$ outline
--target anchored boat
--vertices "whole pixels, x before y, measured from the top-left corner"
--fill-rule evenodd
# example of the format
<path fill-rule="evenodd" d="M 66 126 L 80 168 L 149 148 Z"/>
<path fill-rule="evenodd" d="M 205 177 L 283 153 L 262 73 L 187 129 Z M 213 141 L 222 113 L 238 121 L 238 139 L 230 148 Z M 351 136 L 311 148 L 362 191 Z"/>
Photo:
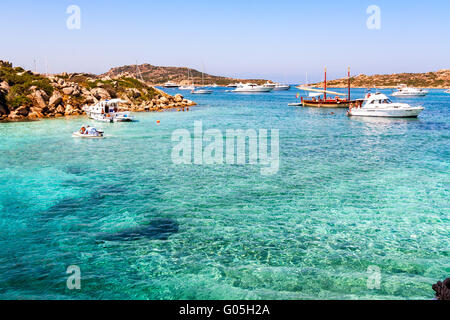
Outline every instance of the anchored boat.
<path fill-rule="evenodd" d="M 385 95 L 381 93 L 376 93 L 374 94 L 368 94 L 365 99 L 359 99 L 356 103 L 351 105 L 348 112 L 348 116 L 376 117 L 399 118 L 414 118 L 419 116 L 419 114 L 425 109 L 421 106 L 413 107 L 408 104 L 404 103 L 394 103 Z"/>
<path fill-rule="evenodd" d="M 249 83 L 245 84 L 241 84 L 234 90 L 231 92 L 242 93 L 255 93 L 270 92 L 274 89 L 272 87 L 268 87 L 266 86 Z"/>
<path fill-rule="evenodd" d="M 428 91 L 422 89 L 412 88 L 407 86 L 403 84 L 399 86 L 397 91 L 393 93 L 392 92 L 392 96 L 397 97 L 422 97 L 427 95 L 428 93 Z"/>
<path fill-rule="evenodd" d="M 104 138 L 104 132 L 95 128 L 87 126 L 88 127 L 84 127 L 84 126 L 78 131 L 73 133 L 72 135 L 73 137 L 84 138 L 95 139 Z"/>
<path fill-rule="evenodd" d="M 87 106 L 83 108 L 83 109 L 91 119 L 98 121 L 105 122 L 131 122 L 135 120 L 135 119 L 130 112 L 119 112 L 119 103 L 126 103 L 126 101 L 119 99 L 114 99 L 112 100 L 101 101 L 96 104 L 92 106 Z"/>
<path fill-rule="evenodd" d="M 322 108 L 347 108 L 351 103 L 355 103 L 357 100 L 351 100 L 351 87 L 350 72 L 350 68 L 348 68 L 348 94 L 346 98 L 341 98 L 347 95 L 340 93 L 327 90 L 327 69 L 325 68 L 324 90 L 310 88 L 305 86 L 299 86 L 296 88 L 303 90 L 311 92 L 309 96 L 313 99 L 307 99 L 301 98 L 301 102 L 303 106 L 315 107 Z M 335 95 L 335 98 L 328 98 L 327 95 Z"/>

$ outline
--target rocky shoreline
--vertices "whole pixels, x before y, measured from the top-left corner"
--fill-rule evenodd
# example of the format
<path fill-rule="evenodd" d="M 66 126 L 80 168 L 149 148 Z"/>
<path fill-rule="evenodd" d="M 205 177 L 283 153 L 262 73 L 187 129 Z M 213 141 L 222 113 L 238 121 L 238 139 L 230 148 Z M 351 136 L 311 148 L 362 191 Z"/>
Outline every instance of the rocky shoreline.
<path fill-rule="evenodd" d="M 65 73 L 58 75 L 46 76 L 26 71 L 19 67 L 15 68 L 8 62 L 0 61 L 0 122 L 37 120 L 44 118 L 54 118 L 84 115 L 83 106 L 94 104 L 102 100 L 118 98 L 129 102 L 120 106 L 121 111 L 144 112 L 159 112 L 170 109 L 187 110 L 196 103 L 186 99 L 180 94 L 172 96 L 162 91 L 134 78 L 101 79 L 85 74 L 69 74 Z"/>

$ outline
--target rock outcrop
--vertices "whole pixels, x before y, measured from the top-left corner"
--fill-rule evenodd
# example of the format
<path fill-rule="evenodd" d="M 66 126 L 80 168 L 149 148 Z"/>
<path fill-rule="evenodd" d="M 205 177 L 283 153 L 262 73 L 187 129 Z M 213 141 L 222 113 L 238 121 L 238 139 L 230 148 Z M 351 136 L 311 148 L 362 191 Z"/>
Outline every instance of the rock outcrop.
<path fill-rule="evenodd" d="M 182 95 L 171 96 L 162 91 L 134 78 L 117 78 L 113 80 L 109 77 L 102 77 L 86 74 L 63 74 L 51 76 L 38 75 L 13 66 L 6 62 L 0 61 L 0 120 L 15 121 L 53 117 L 84 115 L 83 106 L 94 104 L 100 101 L 115 98 L 119 98 L 128 102 L 121 105 L 121 110 L 140 112 L 160 111 L 173 108 L 183 110 L 188 107 L 196 104 L 189 100 L 184 99 Z"/>

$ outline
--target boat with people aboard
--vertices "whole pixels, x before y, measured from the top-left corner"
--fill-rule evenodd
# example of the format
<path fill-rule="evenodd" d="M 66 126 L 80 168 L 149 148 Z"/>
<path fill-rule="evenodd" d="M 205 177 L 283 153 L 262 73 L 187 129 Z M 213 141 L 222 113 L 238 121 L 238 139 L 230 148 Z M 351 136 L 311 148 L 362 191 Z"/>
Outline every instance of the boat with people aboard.
<path fill-rule="evenodd" d="M 74 132 L 72 135 L 73 137 L 86 138 L 92 138 L 96 139 L 100 138 L 104 138 L 104 132 L 101 130 L 97 129 L 93 127 L 87 126 L 82 126 L 82 128 L 78 131 Z"/>
<path fill-rule="evenodd" d="M 242 93 L 265 93 L 270 92 L 274 89 L 272 87 L 268 87 L 263 85 L 259 85 L 252 83 L 241 84 L 243 83 L 239 84 L 237 88 L 231 92 Z"/>
<path fill-rule="evenodd" d="M 401 84 L 393 94 L 392 92 L 392 96 L 397 97 L 422 97 L 426 96 L 429 92 L 427 90 L 414 88 L 410 87 L 404 84 Z"/>
<path fill-rule="evenodd" d="M 106 122 L 129 122 L 136 121 L 129 111 L 123 112 L 119 112 L 119 104 L 128 102 L 120 99 L 113 99 L 109 100 L 101 101 L 94 105 L 90 106 L 85 106 L 83 109 L 90 118 L 97 121 Z"/>
<path fill-rule="evenodd" d="M 164 89 L 165 88 L 179 88 L 179 85 L 171 81 L 169 81 L 163 84 Z"/>
<path fill-rule="evenodd" d="M 350 116 L 373 117 L 402 118 L 417 118 L 424 109 L 422 106 L 413 107 L 405 103 L 394 103 L 384 94 L 378 92 L 374 94 L 368 93 L 364 99 L 360 99 L 350 105 L 347 115 Z"/>
<path fill-rule="evenodd" d="M 355 103 L 357 100 L 351 100 L 351 87 L 350 68 L 348 68 L 348 95 L 332 91 L 327 90 L 327 69 L 325 68 L 324 90 L 316 89 L 305 86 L 297 86 L 298 89 L 310 92 L 309 97 L 312 99 L 305 99 L 301 96 L 301 102 L 304 107 L 332 108 L 348 108 L 351 103 Z M 327 97 L 327 94 L 336 96 L 333 98 Z"/>

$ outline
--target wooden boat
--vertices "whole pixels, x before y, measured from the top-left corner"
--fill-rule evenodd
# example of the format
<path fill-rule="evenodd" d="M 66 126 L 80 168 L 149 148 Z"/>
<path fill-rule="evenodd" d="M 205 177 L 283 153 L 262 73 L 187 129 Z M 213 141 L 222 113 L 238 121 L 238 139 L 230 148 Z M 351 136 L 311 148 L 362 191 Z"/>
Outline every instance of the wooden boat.
<path fill-rule="evenodd" d="M 350 77 L 350 68 L 348 68 L 348 94 L 346 98 L 344 94 L 327 90 L 327 69 L 325 68 L 324 90 L 309 88 L 310 87 L 300 86 L 296 88 L 316 93 L 311 95 L 315 96 L 311 99 L 301 98 L 301 104 L 305 107 L 332 108 L 348 108 L 352 104 L 356 103 L 356 100 L 351 100 L 350 92 L 351 88 Z M 335 95 L 335 98 L 328 98 L 327 95 Z"/>

